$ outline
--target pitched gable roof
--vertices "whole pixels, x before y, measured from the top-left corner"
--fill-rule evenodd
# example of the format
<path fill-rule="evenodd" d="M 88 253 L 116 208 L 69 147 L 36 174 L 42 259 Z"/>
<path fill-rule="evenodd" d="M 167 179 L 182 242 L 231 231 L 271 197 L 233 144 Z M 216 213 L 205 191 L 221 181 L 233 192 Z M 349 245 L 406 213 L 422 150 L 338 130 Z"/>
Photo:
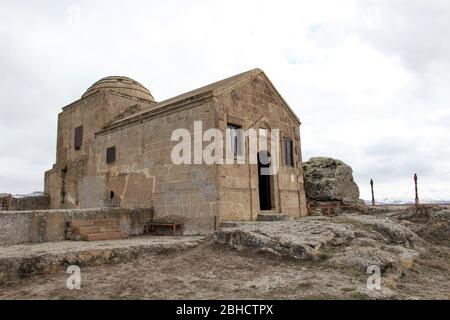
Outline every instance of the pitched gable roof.
<path fill-rule="evenodd" d="M 262 70 L 258 69 L 254 69 L 225 79 L 224 79 L 191 91 L 182 94 L 158 103 L 157 107 L 162 106 L 170 105 L 174 103 L 178 102 L 194 97 L 198 96 L 202 96 L 206 94 L 210 94 L 216 96 L 220 92 L 224 91 L 246 81 L 263 72 Z"/>
<path fill-rule="evenodd" d="M 133 114 L 127 117 L 121 119 L 111 124 L 109 127 L 116 127 L 123 123 L 129 122 L 133 122 L 134 119 L 139 119 L 146 116 L 155 115 L 168 109 L 174 107 L 187 101 L 192 101 L 200 98 L 204 98 L 213 96 L 217 96 L 235 88 L 245 83 L 255 77 L 261 74 L 265 77 L 270 86 L 276 93 L 282 101 L 290 115 L 300 124 L 300 120 L 292 110 L 284 99 L 273 85 L 270 80 L 261 69 L 257 68 L 252 70 L 251 70 L 213 83 L 199 88 L 165 100 L 154 105 L 151 109 L 147 109 Z"/>

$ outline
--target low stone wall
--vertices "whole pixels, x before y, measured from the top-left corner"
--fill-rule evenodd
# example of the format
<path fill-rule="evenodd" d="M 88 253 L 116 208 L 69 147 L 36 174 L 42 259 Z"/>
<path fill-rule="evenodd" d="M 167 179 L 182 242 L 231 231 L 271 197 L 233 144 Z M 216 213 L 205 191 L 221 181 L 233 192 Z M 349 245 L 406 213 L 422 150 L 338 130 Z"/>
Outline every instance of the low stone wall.
<path fill-rule="evenodd" d="M 145 221 L 151 220 L 151 209 L 145 209 L 105 208 L 100 209 L 60 210 L 22 211 L 8 211 L 0 212 L 0 245 L 6 245 L 28 243 L 52 242 L 65 240 L 65 229 L 68 221 L 74 220 L 107 219 L 119 219 L 121 228 L 129 233 L 129 235 L 142 235 Z"/>
<path fill-rule="evenodd" d="M 16 196 L 12 196 L 11 194 L 1 193 L 0 196 L 0 211 L 18 211 L 41 210 L 50 210 L 50 200 L 49 196 L 45 195 Z"/>
<path fill-rule="evenodd" d="M 11 198 L 9 210 L 13 211 L 17 211 L 40 210 L 50 210 L 50 200 L 48 196 L 42 195 L 44 196 L 37 196 L 15 197 Z"/>

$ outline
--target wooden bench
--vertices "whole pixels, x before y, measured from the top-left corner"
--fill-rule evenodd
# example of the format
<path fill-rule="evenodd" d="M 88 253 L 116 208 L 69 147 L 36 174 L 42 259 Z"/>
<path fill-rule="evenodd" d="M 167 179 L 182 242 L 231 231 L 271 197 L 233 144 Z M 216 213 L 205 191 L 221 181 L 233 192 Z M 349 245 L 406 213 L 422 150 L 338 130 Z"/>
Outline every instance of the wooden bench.
<path fill-rule="evenodd" d="M 166 233 L 156 231 L 156 227 L 170 228 L 172 232 L 172 235 L 175 236 L 177 235 L 177 230 L 179 233 L 179 235 L 183 235 L 184 228 L 184 224 L 179 223 L 161 222 L 146 222 L 144 226 L 144 234 L 165 235 Z"/>

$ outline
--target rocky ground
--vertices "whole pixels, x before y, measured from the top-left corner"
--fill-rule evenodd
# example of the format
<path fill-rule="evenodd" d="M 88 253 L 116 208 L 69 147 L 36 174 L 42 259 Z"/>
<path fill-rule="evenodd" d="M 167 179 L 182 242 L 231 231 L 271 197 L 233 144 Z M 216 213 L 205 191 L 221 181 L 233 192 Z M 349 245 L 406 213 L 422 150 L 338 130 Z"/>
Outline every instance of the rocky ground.
<path fill-rule="evenodd" d="M 450 210 L 440 207 L 421 207 L 417 210 L 412 208 L 372 208 L 367 216 L 350 212 L 331 217 L 315 216 L 292 222 L 231 223 L 216 233 L 215 238 L 202 239 L 196 245 L 173 251 L 163 251 L 121 264 L 82 267 L 82 289 L 71 291 L 66 288 L 67 275 L 64 269 L 48 274 L 33 276 L 0 288 L 0 299 L 263 299 L 450 299 L 450 243 L 448 235 L 450 228 Z M 382 271 L 382 291 L 367 290 L 367 267 L 371 265 L 378 265 Z"/>
<path fill-rule="evenodd" d="M 31 276 L 59 272 L 69 265 L 75 265 L 81 267 L 123 263 L 153 255 L 175 253 L 197 246 L 206 238 L 202 237 L 145 237 L 141 236 L 123 240 L 110 240 L 90 242 L 74 241 L 68 241 L 15 245 L 8 245 L 0 246 L 0 288 L 3 286 L 14 285 L 18 280 L 33 277 Z"/>

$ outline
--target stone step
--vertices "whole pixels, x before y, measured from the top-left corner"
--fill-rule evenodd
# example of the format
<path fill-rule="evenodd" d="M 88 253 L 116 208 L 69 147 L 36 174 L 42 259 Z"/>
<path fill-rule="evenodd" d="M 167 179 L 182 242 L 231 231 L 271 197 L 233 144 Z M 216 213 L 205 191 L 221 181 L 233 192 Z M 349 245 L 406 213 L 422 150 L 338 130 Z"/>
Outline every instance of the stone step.
<path fill-rule="evenodd" d="M 266 212 L 261 212 L 257 217 L 257 221 L 288 221 L 289 219 L 289 215 L 281 213 L 277 213 L 273 211 L 270 211 Z"/>
<path fill-rule="evenodd" d="M 71 232 L 75 234 L 85 234 L 96 233 L 100 232 L 100 227 L 96 226 L 87 226 L 83 227 L 76 227 L 70 228 L 69 227 L 68 232 Z"/>
<path fill-rule="evenodd" d="M 126 239 L 128 238 L 128 234 L 129 233 L 120 231 L 118 232 L 104 232 L 89 234 L 81 235 L 81 239 L 85 241 L 90 241 L 111 240 Z"/>
<path fill-rule="evenodd" d="M 102 233 L 105 232 L 119 232 L 122 230 L 117 226 L 100 226 L 99 228 L 100 230 L 98 231 Z"/>
<path fill-rule="evenodd" d="M 94 226 L 94 221 L 92 220 L 71 220 L 73 221 L 69 221 L 68 224 L 69 227 L 85 227 Z"/>
<path fill-rule="evenodd" d="M 97 219 L 99 220 L 94 220 L 94 225 L 97 226 L 118 226 L 119 224 L 119 220 L 117 219 Z"/>

